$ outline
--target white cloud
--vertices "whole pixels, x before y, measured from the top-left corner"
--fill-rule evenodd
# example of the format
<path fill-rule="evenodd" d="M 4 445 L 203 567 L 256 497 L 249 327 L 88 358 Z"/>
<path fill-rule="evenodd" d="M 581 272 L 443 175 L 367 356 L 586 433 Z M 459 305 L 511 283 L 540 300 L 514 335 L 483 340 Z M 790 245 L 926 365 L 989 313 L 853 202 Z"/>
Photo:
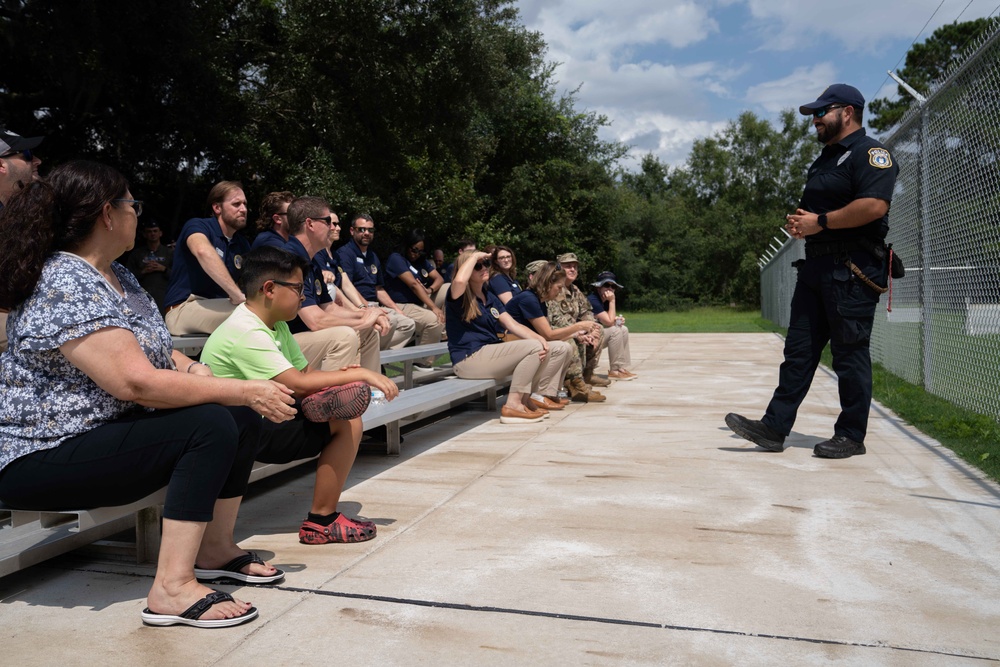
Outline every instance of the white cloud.
<path fill-rule="evenodd" d="M 631 146 L 628 156 L 623 160 L 622 166 L 632 169 L 637 168 L 643 156 L 651 152 L 664 163 L 679 167 L 686 161 L 694 141 L 713 134 L 725 128 L 729 121 L 712 121 L 684 118 L 662 113 L 634 113 L 627 109 L 598 108 L 598 112 L 614 118 L 612 125 L 601 130 L 602 138 L 617 141 Z"/>
<path fill-rule="evenodd" d="M 770 113 L 776 113 L 788 108 L 797 108 L 802 104 L 817 99 L 828 84 L 837 81 L 836 68 L 828 61 L 811 66 L 796 68 L 791 74 L 783 78 L 754 85 L 747 90 L 746 102 L 756 105 Z"/>
<path fill-rule="evenodd" d="M 756 22 L 754 27 L 762 37 L 762 49 L 782 51 L 800 50 L 808 53 L 817 44 L 832 36 L 845 49 L 856 52 L 876 54 L 885 52 L 888 44 L 899 39 L 913 40 L 920 34 L 919 42 L 927 38 L 937 27 L 954 21 L 961 15 L 961 22 L 987 16 L 995 9 L 994 0 L 970 2 L 966 0 L 909 0 L 905 2 L 880 0 L 840 0 L 834 4 L 823 2 L 801 2 L 797 0 L 746 0 L 747 8 Z M 835 53 L 827 52 L 824 57 L 835 57 Z M 920 31 L 930 18 L 930 22 L 924 32 Z"/>

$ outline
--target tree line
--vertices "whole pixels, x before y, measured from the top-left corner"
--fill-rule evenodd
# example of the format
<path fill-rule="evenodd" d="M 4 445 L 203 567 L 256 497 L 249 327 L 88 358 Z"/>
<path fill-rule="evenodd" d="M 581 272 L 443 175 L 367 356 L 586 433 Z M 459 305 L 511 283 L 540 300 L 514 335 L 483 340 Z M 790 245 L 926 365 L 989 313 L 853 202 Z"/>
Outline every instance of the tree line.
<path fill-rule="evenodd" d="M 458 238 L 511 245 L 522 262 L 573 250 L 581 257 L 585 279 L 604 269 L 614 270 L 628 289 L 623 296 L 629 309 L 656 309 L 708 303 L 758 304 L 758 259 L 799 197 L 806 167 L 818 150 L 807 120 L 787 111 L 777 127 L 747 111 L 713 137 L 697 141 L 686 164 L 672 169 L 648 155 L 637 173 L 618 167 L 628 147 L 598 137 L 606 118 L 577 108 L 573 94 L 558 94 L 542 36 L 523 27 L 511 0 L 73 0 L 4 0 L 0 5 L 0 121 L 22 134 L 45 134 L 43 169 L 74 157 L 91 157 L 122 169 L 159 223 L 175 233 L 188 217 L 206 214 L 203 197 L 219 179 L 242 180 L 252 205 L 273 189 L 324 196 L 341 215 L 365 210 L 378 222 L 376 250 L 386 253 L 410 228 L 424 229 L 430 246 L 449 247 Z"/>

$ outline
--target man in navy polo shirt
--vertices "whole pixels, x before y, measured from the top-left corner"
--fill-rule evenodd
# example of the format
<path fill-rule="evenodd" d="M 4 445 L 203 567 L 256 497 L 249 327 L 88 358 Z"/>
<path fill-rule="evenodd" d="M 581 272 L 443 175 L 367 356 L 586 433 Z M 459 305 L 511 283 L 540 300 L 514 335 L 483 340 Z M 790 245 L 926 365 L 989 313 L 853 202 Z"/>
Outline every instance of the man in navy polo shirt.
<path fill-rule="evenodd" d="M 215 217 L 190 219 L 186 222 L 177 240 L 171 277 L 164 300 L 166 325 L 172 335 L 211 334 L 245 298 L 238 284 L 244 255 L 250 250 L 250 242 L 238 232 L 247 225 L 247 201 L 241 183 L 233 181 L 221 181 L 210 190 L 207 202 Z"/>
<path fill-rule="evenodd" d="M 38 167 L 42 162 L 32 151 L 43 141 L 44 137 L 22 137 L 4 128 L 0 128 L 0 210 L 13 193 L 29 181 L 38 179 Z M 0 310 L 0 352 L 7 349 L 6 323 L 7 315 Z"/>
<path fill-rule="evenodd" d="M 795 420 L 798 408 L 808 392 L 823 350 L 829 341 L 838 382 L 841 410 L 831 438 L 815 445 L 813 452 L 819 458 L 845 458 L 866 453 L 865 439 L 870 408 L 872 385 L 870 342 L 876 306 L 887 282 L 888 260 L 884 240 L 888 232 L 888 215 L 898 169 L 889 150 L 867 135 L 861 124 L 865 101 L 859 90 L 846 84 L 832 84 L 813 102 L 800 106 L 800 114 L 810 115 L 823 151 L 808 170 L 805 189 L 797 211 L 786 216 L 786 228 L 792 237 L 806 240 L 805 258 L 794 263 L 798 272 L 778 385 L 761 420 L 752 420 L 732 412 L 724 421 L 736 434 L 769 451 L 781 452 Z"/>
<path fill-rule="evenodd" d="M 331 297 L 322 276 L 322 271 L 311 261 L 328 243 L 330 229 L 340 224 L 336 215 L 331 212 L 328 204 L 323 198 L 306 196 L 295 199 L 288 207 L 287 218 L 290 237 L 285 249 L 310 261 L 310 270 L 304 277 L 302 297 L 303 301 L 297 317 L 289 323 L 289 328 L 310 364 L 325 370 L 338 370 L 352 364 L 358 364 L 376 373 L 380 373 L 379 352 L 380 332 L 389 332 L 390 324 L 378 309 L 352 310 L 336 304 Z"/>
<path fill-rule="evenodd" d="M 393 329 L 390 335 L 382 336 L 381 349 L 398 349 L 406 346 L 416 332 L 416 323 L 410 318 L 406 316 L 385 290 L 382 264 L 370 245 L 374 237 L 375 228 L 373 220 L 369 215 L 362 213 L 354 215 L 351 225 L 351 239 L 337 250 L 339 264 L 369 307 L 380 308 L 388 317 Z"/>

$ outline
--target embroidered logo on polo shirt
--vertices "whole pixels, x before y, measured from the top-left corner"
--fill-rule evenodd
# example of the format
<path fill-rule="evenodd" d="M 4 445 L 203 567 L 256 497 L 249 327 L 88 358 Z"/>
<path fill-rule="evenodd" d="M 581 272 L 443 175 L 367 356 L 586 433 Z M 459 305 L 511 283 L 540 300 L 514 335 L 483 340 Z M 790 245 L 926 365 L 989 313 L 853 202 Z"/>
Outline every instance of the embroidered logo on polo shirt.
<path fill-rule="evenodd" d="M 361 263 L 363 264 L 364 262 L 363 258 L 359 256 L 360 257 L 356 257 L 356 261 L 357 263 Z"/>
<path fill-rule="evenodd" d="M 378 272 L 378 268 L 376 265 L 372 264 L 370 267 L 370 273 L 375 276 Z"/>
<path fill-rule="evenodd" d="M 494 307 L 490 307 L 490 312 L 495 319 L 499 319 L 500 314 L 498 310 Z"/>
<path fill-rule="evenodd" d="M 225 251 L 224 250 L 219 248 L 215 248 L 217 253 L 221 259 L 224 259 L 225 255 Z"/>
<path fill-rule="evenodd" d="M 837 163 L 837 167 L 843 164 L 848 158 L 851 154 L 850 150 L 846 152 L 838 159 Z"/>
<path fill-rule="evenodd" d="M 429 274 L 427 270 L 425 269 L 421 269 L 420 272 L 421 276 L 425 278 L 428 277 Z"/>
<path fill-rule="evenodd" d="M 314 290 L 316 294 L 320 294 L 322 290 L 322 286 L 321 282 L 317 277 L 314 281 Z"/>
<path fill-rule="evenodd" d="M 235 255 L 233 259 L 234 266 L 238 270 L 242 269 L 243 259 L 241 255 Z"/>
<path fill-rule="evenodd" d="M 881 169 L 891 168 L 892 164 L 891 157 L 889 151 L 883 148 L 871 148 L 868 152 L 871 166 Z"/>

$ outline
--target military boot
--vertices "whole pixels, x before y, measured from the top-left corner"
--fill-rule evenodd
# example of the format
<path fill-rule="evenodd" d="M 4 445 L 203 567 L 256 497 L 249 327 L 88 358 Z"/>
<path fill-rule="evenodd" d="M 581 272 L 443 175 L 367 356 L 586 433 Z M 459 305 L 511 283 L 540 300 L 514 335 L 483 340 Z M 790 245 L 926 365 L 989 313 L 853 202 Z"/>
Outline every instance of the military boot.
<path fill-rule="evenodd" d="M 588 386 L 581 377 L 576 377 L 569 381 L 575 389 L 577 391 L 586 397 L 586 402 L 601 402 L 606 401 L 606 397 Z"/>
<path fill-rule="evenodd" d="M 567 378 L 564 383 L 567 392 L 569 397 L 572 402 L 588 402 L 588 392 L 577 387 L 571 380 Z"/>
<path fill-rule="evenodd" d="M 612 382 L 599 376 L 595 375 L 592 369 L 587 369 L 584 371 L 583 380 L 587 384 L 599 387 L 607 387 L 611 386 Z"/>

